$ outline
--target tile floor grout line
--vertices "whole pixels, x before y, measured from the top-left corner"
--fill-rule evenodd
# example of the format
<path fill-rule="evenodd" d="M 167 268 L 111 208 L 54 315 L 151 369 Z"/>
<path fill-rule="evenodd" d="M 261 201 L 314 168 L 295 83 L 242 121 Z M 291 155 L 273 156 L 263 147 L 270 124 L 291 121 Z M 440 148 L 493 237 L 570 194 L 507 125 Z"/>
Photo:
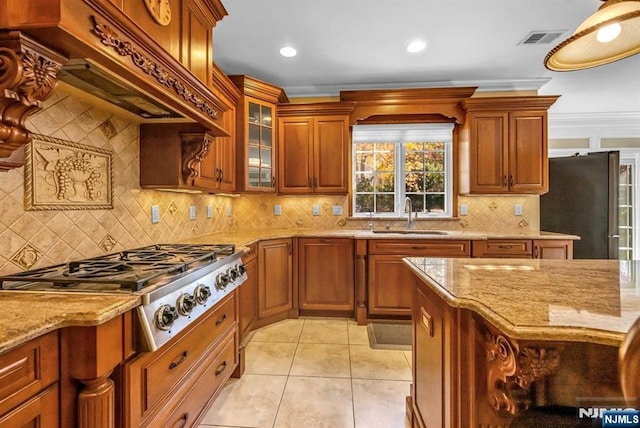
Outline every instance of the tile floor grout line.
<path fill-rule="evenodd" d="M 288 372 L 287 373 L 285 382 L 280 399 L 277 406 L 274 419 L 272 424 L 272 428 L 275 428 L 276 420 L 277 422 L 279 412 L 284 398 L 285 393 L 290 376 L 291 370 L 293 366 L 293 362 L 299 346 L 302 333 L 305 324 L 305 320 L 303 318 L 303 322 L 301 327 L 300 332 L 297 337 L 296 344 L 294 351 L 293 356 L 290 363 Z M 273 343 L 272 341 L 268 343 Z"/>

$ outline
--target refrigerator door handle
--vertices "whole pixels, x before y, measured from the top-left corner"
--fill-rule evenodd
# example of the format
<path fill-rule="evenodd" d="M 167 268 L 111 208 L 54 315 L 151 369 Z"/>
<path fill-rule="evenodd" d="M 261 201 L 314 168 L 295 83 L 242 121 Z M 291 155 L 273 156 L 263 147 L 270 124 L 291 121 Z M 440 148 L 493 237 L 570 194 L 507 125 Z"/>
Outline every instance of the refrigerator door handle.
<path fill-rule="evenodd" d="M 621 236 L 618 234 L 610 234 L 609 233 L 608 238 L 618 238 Z"/>

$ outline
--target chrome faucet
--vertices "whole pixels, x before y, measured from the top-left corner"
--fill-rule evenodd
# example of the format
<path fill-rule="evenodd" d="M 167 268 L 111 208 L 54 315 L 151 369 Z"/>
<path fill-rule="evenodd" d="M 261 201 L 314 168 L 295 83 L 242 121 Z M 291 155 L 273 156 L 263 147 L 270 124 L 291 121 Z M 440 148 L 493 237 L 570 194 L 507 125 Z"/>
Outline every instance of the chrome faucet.
<path fill-rule="evenodd" d="M 408 214 L 407 230 L 412 230 L 415 224 L 415 221 L 417 217 L 417 213 L 416 211 L 415 216 L 416 217 L 412 218 L 413 210 L 411 198 L 407 197 L 405 198 L 404 211 L 409 213 Z"/>

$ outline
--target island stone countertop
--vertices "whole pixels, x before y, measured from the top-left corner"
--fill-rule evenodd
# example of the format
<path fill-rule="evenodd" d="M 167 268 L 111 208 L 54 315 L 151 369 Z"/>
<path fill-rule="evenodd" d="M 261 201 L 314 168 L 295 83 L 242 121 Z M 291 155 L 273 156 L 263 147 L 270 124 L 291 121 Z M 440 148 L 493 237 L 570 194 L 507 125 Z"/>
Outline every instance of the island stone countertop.
<path fill-rule="evenodd" d="M 95 326 L 110 320 L 117 316 L 134 308 L 140 304 L 140 297 L 132 294 L 94 294 L 75 292 L 71 293 L 7 291 L 1 291 L 0 296 L 0 305 L 3 309 L 3 316 L 0 322 L 0 353 L 54 330 L 71 326 Z"/>
<path fill-rule="evenodd" d="M 640 261 L 594 260 L 487 259 L 457 259 L 412 257 L 403 260 L 417 276 L 452 307 L 470 309 L 514 339 L 580 342 L 619 346 L 630 327 L 640 315 L 640 277 L 636 278 L 636 272 L 640 272 Z"/>

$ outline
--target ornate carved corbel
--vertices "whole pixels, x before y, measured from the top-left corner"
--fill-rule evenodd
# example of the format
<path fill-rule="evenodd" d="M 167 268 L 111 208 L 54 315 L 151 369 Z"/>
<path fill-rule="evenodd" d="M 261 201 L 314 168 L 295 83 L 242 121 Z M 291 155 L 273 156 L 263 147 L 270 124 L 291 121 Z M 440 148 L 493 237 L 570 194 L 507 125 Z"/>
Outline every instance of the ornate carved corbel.
<path fill-rule="evenodd" d="M 182 141 L 182 170 L 183 180 L 186 184 L 190 178 L 194 178 L 198 176 L 198 166 L 209 151 L 211 143 L 213 142 L 213 136 L 205 132 L 199 132 L 195 133 L 179 133 Z"/>
<path fill-rule="evenodd" d="M 489 404 L 500 416 L 510 416 L 515 415 L 521 410 L 527 407 L 527 403 L 519 399 L 526 395 L 531 384 L 548 376 L 556 373 L 560 363 L 560 347 L 555 345 L 547 346 L 534 346 L 528 345 L 521 348 L 516 342 L 508 339 L 504 336 L 487 332 L 486 338 L 487 364 L 487 375 Z"/>
<path fill-rule="evenodd" d="M 30 141 L 29 132 L 25 127 L 25 122 L 28 116 L 42 109 L 42 102 L 51 96 L 58 82 L 57 74 L 67 59 L 42 45 L 19 31 L 0 33 L 0 170 L 5 170 L 23 165 L 23 159 L 16 151 L 21 148 Z"/>

